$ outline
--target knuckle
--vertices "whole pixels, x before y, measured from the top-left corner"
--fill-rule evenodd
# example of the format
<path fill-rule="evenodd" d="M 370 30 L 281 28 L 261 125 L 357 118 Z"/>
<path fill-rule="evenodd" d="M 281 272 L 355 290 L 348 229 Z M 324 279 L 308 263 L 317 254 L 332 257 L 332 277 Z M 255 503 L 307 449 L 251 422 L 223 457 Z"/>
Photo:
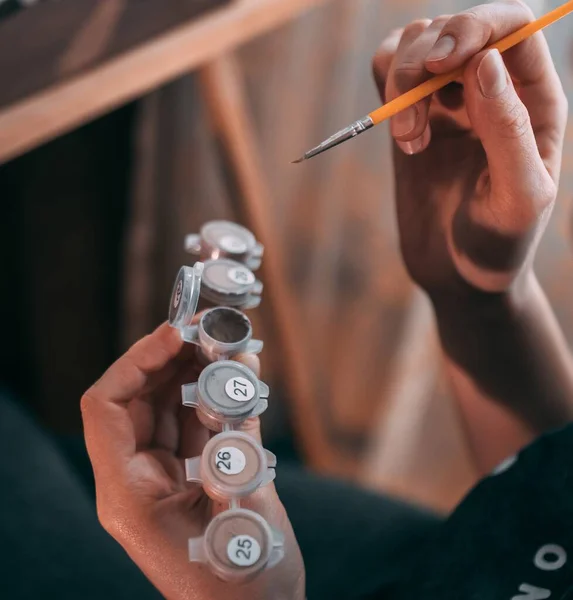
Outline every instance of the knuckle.
<path fill-rule="evenodd" d="M 536 194 L 537 202 L 538 206 L 543 210 L 554 204 L 557 196 L 557 186 L 554 180 L 547 174 L 540 183 L 539 188 Z"/>
<path fill-rule="evenodd" d="M 479 46 L 483 46 L 490 37 L 491 29 L 491 24 L 487 18 L 480 14 L 479 7 L 456 14 L 444 25 L 441 32 L 441 36 L 449 35 L 458 40 L 462 40 L 467 37 L 468 39 L 473 40 L 473 45 Z"/>
<path fill-rule="evenodd" d="M 80 405 L 81 414 L 84 416 L 90 412 L 95 400 L 93 395 L 92 388 L 91 388 L 81 396 Z"/>
<path fill-rule="evenodd" d="M 402 43 L 410 43 L 426 30 L 431 23 L 431 19 L 418 19 L 408 24 L 404 29 L 402 37 Z"/>
<path fill-rule="evenodd" d="M 561 98 L 556 98 L 554 102 L 546 105 L 547 114 L 551 115 L 550 119 L 543 129 L 544 133 L 555 147 L 559 147 L 563 145 L 563 138 L 567 127 L 568 113 L 568 99 L 564 96 Z"/>
<path fill-rule="evenodd" d="M 564 127 L 567 121 L 569 110 L 569 101 L 566 93 L 564 89 L 562 81 L 558 74 L 554 73 L 550 78 L 550 99 L 544 98 L 543 102 L 545 107 L 545 112 L 549 119 L 557 128 Z"/>
<path fill-rule="evenodd" d="M 393 30 L 383 41 L 379 46 L 372 59 L 371 66 L 373 74 L 378 82 L 385 80 L 389 70 L 392 61 L 396 52 L 399 41 L 402 35 L 403 30 Z"/>
<path fill-rule="evenodd" d="M 375 54 L 375 56 L 384 56 L 393 55 L 397 48 L 399 42 L 403 34 L 403 29 L 393 29 L 382 41 L 379 45 Z"/>
<path fill-rule="evenodd" d="M 114 537 L 116 540 L 122 528 L 118 518 L 113 514 L 109 510 L 103 506 L 102 502 L 98 501 L 96 507 L 97 517 L 99 522 L 103 529 L 113 537 Z"/>
<path fill-rule="evenodd" d="M 555 114 L 558 121 L 564 124 L 567 120 L 568 115 L 569 111 L 569 101 L 565 92 L 562 85 L 559 85 L 559 89 L 556 95 L 556 103 Z"/>
<path fill-rule="evenodd" d="M 128 352 L 107 371 L 108 381 L 113 382 L 115 390 L 122 390 L 131 388 L 134 381 L 140 379 L 140 370 L 136 365 L 130 353 Z"/>
<path fill-rule="evenodd" d="M 437 31 L 435 30 L 441 31 L 448 22 L 452 19 L 452 15 L 440 15 L 434 19 L 428 29 L 432 31 Z"/>
<path fill-rule="evenodd" d="M 564 87 L 561 87 L 560 92 L 560 100 L 561 110 L 565 116 L 566 115 L 567 115 L 569 111 L 569 101 L 567 96 L 563 88 Z"/>
<path fill-rule="evenodd" d="M 524 105 L 520 102 L 516 102 L 506 110 L 503 111 L 500 115 L 493 119 L 493 124 L 496 128 L 500 137 L 504 139 L 518 139 L 526 135 L 531 128 L 531 122 L 529 114 Z"/>
<path fill-rule="evenodd" d="M 422 62 L 419 63 L 414 61 L 408 61 L 402 63 L 395 68 L 394 73 L 394 81 L 396 86 L 400 92 L 404 92 L 410 89 L 423 80 L 425 73 Z"/>
<path fill-rule="evenodd" d="M 387 75 L 392 58 L 392 54 L 389 53 L 384 50 L 379 49 L 373 57 L 372 60 L 372 71 L 375 76 L 385 78 Z"/>
<path fill-rule="evenodd" d="M 379 55 L 375 55 L 372 61 L 372 74 L 375 82 L 380 94 L 384 100 L 385 95 L 386 81 L 389 68 L 389 60 L 387 65 Z"/>
<path fill-rule="evenodd" d="M 506 4 L 512 5 L 518 8 L 527 22 L 531 22 L 535 20 L 535 15 L 531 7 L 527 3 L 522 0 L 506 0 Z"/>
<path fill-rule="evenodd" d="M 250 417 L 243 422 L 243 428 L 249 430 L 257 430 L 259 429 L 261 424 L 259 416 L 252 416 L 254 417 Z"/>
<path fill-rule="evenodd" d="M 554 204 L 557 193 L 557 189 L 554 182 L 548 174 L 539 177 L 535 183 L 531 187 L 526 198 L 522 195 L 518 196 L 513 196 L 508 200 L 509 206 L 517 207 L 511 212 L 512 218 L 512 222 L 516 227 L 522 231 L 527 231 L 537 227 L 544 214 Z"/>
<path fill-rule="evenodd" d="M 525 188 L 519 186 L 515 189 L 506 190 L 506 194 L 498 199 L 499 204 L 496 211 L 498 223 L 502 228 L 510 228 L 514 232 L 518 231 L 523 233 L 530 232 L 543 221 L 543 217 L 554 204 L 557 196 L 557 186 L 551 177 L 545 169 L 536 169 L 528 180 Z"/>
<path fill-rule="evenodd" d="M 115 500 L 98 498 L 96 504 L 96 512 L 99 523 L 106 532 L 116 540 L 121 542 L 122 540 L 130 538 L 135 530 L 139 529 L 138 520 L 134 515 L 129 513 L 125 508 L 121 508 L 121 504 Z"/>
<path fill-rule="evenodd" d="M 260 417 L 255 416 L 249 418 L 242 423 L 241 430 L 246 433 L 255 437 L 258 437 L 260 434 L 260 429 L 261 425 L 260 421 Z"/>
<path fill-rule="evenodd" d="M 403 32 L 407 34 L 418 33 L 426 28 L 432 21 L 428 19 L 416 19 L 408 24 L 405 28 Z"/>
<path fill-rule="evenodd" d="M 433 20 L 432 25 L 443 25 L 443 24 L 448 22 L 454 16 L 450 14 L 443 14 L 445 15 L 440 15 Z"/>
<path fill-rule="evenodd" d="M 451 17 L 444 27 L 444 33 L 447 33 L 455 35 L 464 35 L 468 30 L 484 26 L 483 22 L 480 18 L 479 14 L 473 10 L 467 10 Z"/>
<path fill-rule="evenodd" d="M 474 24 L 477 22 L 482 22 L 481 16 L 479 13 L 479 11 L 474 8 L 473 9 L 469 9 L 460 13 L 453 18 L 457 18 L 460 23 Z"/>

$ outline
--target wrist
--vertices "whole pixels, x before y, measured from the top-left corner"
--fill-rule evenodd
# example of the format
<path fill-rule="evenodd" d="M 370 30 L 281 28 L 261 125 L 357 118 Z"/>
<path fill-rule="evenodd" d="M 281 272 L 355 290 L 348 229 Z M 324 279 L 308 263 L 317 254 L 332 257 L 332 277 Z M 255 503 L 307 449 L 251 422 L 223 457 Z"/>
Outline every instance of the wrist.
<path fill-rule="evenodd" d="M 486 292 L 473 287 L 467 284 L 460 285 L 457 290 L 430 294 L 430 299 L 439 326 L 445 326 L 449 324 L 467 327 L 475 327 L 492 326 L 501 320 L 515 319 L 525 306 L 529 304 L 539 291 L 540 287 L 535 274 L 532 268 L 526 268 L 514 281 L 510 287 L 502 292 Z M 460 335 L 466 335 L 466 331 L 460 330 Z"/>

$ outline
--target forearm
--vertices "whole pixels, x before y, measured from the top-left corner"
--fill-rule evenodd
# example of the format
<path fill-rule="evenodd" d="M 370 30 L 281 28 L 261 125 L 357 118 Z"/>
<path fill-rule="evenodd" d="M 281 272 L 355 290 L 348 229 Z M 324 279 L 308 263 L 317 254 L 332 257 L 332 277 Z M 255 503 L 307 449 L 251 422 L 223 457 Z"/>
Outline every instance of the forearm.
<path fill-rule="evenodd" d="M 478 467 L 487 473 L 498 462 L 530 441 L 538 434 L 573 420 L 573 361 L 565 340 L 549 304 L 534 275 L 529 275 L 523 285 L 503 295 L 483 294 L 460 300 L 433 300 L 442 346 L 445 354 L 447 367 Z"/>

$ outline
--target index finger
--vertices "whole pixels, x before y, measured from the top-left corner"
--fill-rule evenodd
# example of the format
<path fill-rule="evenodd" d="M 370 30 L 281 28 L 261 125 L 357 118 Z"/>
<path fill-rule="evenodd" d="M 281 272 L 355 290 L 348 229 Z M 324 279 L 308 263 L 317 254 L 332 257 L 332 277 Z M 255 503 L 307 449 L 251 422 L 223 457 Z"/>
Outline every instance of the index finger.
<path fill-rule="evenodd" d="M 527 108 L 542 158 L 551 160 L 564 133 L 567 113 L 567 104 L 561 83 L 551 56 L 547 42 L 541 31 L 503 53 L 505 64 L 518 89 L 521 100 Z M 510 34 L 534 20 L 534 15 L 530 8 L 518 0 L 480 5 L 455 15 L 444 25 L 440 37 L 428 55 L 425 63 L 428 70 L 437 74 L 444 73 L 461 66 L 483 49 Z"/>
<path fill-rule="evenodd" d="M 534 20 L 534 15 L 528 6 L 517 0 L 509 0 L 479 5 L 452 16 L 444 26 L 438 39 L 426 57 L 426 66 L 432 73 L 444 73 L 459 67 L 469 61 L 472 57 L 483 49 L 521 28 Z M 505 53 L 506 60 L 512 63 L 512 76 L 524 83 L 541 78 L 545 68 L 553 66 L 543 35 L 535 34 Z"/>

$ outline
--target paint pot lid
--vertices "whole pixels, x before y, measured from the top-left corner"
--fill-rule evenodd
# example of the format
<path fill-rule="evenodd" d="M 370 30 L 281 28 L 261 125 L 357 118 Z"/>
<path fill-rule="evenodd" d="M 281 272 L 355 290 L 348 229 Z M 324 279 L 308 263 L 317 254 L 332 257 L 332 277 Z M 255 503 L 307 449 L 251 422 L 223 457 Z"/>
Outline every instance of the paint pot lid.
<path fill-rule="evenodd" d="M 208 411 L 232 417 L 248 416 L 258 404 L 260 396 L 260 382 L 253 372 L 246 366 L 236 361 L 217 361 L 209 365 L 201 372 L 198 382 L 198 391 L 200 399 Z"/>
<path fill-rule="evenodd" d="M 250 269 L 238 262 L 230 259 L 223 258 L 223 259 L 208 260 L 204 262 L 203 283 L 203 289 L 208 288 L 220 294 L 225 294 L 241 296 L 250 292 L 256 282 L 255 276 Z"/>
<path fill-rule="evenodd" d="M 192 267 L 186 266 L 181 267 L 175 281 L 171 297 L 170 304 L 168 321 L 171 326 L 180 330 L 191 325 L 191 323 L 196 311 L 200 293 L 201 280 L 204 264 L 199 262 Z"/>
<path fill-rule="evenodd" d="M 273 548 L 273 533 L 266 521 L 259 514 L 246 509 L 238 508 L 222 512 L 211 521 L 205 533 L 205 546 L 208 559 L 219 574 L 224 576 L 227 571 L 232 578 L 239 571 L 243 571 L 245 575 L 260 571 L 266 566 Z"/>
<path fill-rule="evenodd" d="M 218 248 L 227 254 L 232 255 L 241 256 L 247 254 L 255 248 L 257 244 L 254 236 L 249 230 L 242 226 L 232 222 L 223 220 L 207 222 L 201 229 L 200 236 L 211 247 Z"/>
<path fill-rule="evenodd" d="M 251 435 L 238 431 L 226 431 L 215 436 L 207 443 L 201 456 L 201 471 L 203 480 L 220 495 L 229 499 L 243 497 L 252 493 L 263 483 L 269 467 L 265 451 Z"/>

